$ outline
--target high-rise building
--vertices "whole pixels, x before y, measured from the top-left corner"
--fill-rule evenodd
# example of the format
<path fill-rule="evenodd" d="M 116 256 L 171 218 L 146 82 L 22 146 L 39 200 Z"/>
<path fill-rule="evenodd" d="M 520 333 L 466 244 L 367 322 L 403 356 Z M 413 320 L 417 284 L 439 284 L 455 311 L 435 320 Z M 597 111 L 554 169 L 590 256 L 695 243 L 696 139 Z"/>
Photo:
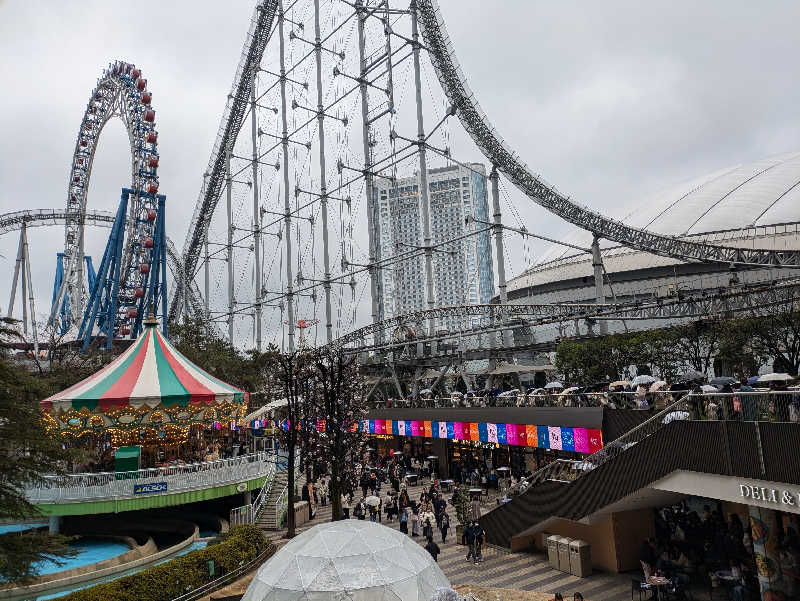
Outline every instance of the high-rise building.
<path fill-rule="evenodd" d="M 431 232 L 432 243 L 437 246 L 433 254 L 434 301 L 437 307 L 456 305 L 489 303 L 494 293 L 491 241 L 489 231 L 458 239 L 471 231 L 485 229 L 485 225 L 471 221 L 467 224 L 467 216 L 485 222 L 489 221 L 485 165 L 475 163 L 467 166 L 454 166 L 430 169 L 428 174 Z M 421 204 L 419 190 L 419 174 L 394 181 L 380 177 L 375 180 L 377 239 L 377 259 L 382 260 L 418 249 L 424 242 Z M 418 256 L 389 264 L 378 271 L 379 317 L 385 319 L 427 307 L 424 255 L 420 252 Z M 456 319 L 438 323 L 452 331 L 465 324 Z"/>

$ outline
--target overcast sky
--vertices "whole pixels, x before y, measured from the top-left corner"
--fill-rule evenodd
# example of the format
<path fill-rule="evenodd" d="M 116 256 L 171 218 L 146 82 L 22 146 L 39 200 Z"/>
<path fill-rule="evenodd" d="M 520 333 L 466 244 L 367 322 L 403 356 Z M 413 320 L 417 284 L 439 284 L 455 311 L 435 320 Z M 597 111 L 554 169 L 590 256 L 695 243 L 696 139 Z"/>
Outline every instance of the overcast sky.
<path fill-rule="evenodd" d="M 532 168 L 578 201 L 617 217 L 648 196 L 674 184 L 726 166 L 798 149 L 800 83 L 793 67 L 800 52 L 800 4 L 790 1 L 763 3 L 726 0 L 699 2 L 551 2 L 528 0 L 441 0 L 442 10 L 465 73 L 482 106 L 500 132 Z M 153 93 L 159 136 L 161 190 L 169 196 L 168 233 L 181 248 L 248 26 L 253 2 L 170 1 L 148 6 L 124 2 L 0 0 L 0 79 L 5 87 L 0 104 L 0 211 L 64 207 L 69 168 L 77 132 L 90 93 L 104 66 L 116 58 L 140 65 Z M 129 185 L 129 153 L 124 128 L 115 120 L 104 129 L 92 174 L 89 207 L 115 210 L 121 185 Z M 63 229 L 53 228 L 30 231 L 38 312 L 48 309 L 56 253 L 63 245 Z M 507 197 L 529 229 L 556 238 L 572 229 L 511 190 Z M 0 237 L 0 280 L 0 305 L 5 313 L 17 241 L 14 233 Z M 526 250 L 512 239 L 508 271 L 517 274 L 546 247 L 536 245 Z M 454 142 L 463 159 L 481 161 L 461 138 L 452 124 Z M 89 240 L 86 250 L 100 258 L 107 236 L 102 230 Z"/>

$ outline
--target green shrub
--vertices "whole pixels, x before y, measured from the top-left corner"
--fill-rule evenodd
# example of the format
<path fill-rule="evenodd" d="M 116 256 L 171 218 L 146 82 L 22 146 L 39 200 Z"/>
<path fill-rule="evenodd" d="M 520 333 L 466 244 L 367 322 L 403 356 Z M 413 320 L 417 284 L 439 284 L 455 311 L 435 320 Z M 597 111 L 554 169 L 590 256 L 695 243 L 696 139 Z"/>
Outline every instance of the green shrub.
<path fill-rule="evenodd" d="M 265 551 L 274 552 L 275 548 L 272 542 L 268 540 L 256 525 L 240 525 L 232 527 L 229 535 L 224 541 L 187 554 L 160 565 L 149 568 L 129 576 L 74 592 L 59 598 L 60 601 L 169 601 L 249 562 Z M 215 563 L 215 573 L 213 577 L 209 575 L 208 564 L 212 559 Z"/>

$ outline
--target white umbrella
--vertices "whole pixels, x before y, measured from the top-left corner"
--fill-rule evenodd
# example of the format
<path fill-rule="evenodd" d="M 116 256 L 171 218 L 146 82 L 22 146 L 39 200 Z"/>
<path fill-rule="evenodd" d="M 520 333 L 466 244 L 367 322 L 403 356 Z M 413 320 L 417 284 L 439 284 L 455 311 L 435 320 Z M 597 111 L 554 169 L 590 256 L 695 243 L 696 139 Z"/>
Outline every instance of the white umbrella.
<path fill-rule="evenodd" d="M 656 381 L 655 377 L 648 375 L 637 375 L 630 383 L 635 386 L 642 385 L 648 385 Z"/>
<path fill-rule="evenodd" d="M 381 502 L 380 498 L 374 495 L 369 496 L 365 498 L 365 503 L 368 505 L 377 507 Z"/>
<path fill-rule="evenodd" d="M 792 376 L 786 373 L 770 373 L 762 375 L 758 379 L 758 383 L 775 382 L 783 382 L 790 381 L 794 379 Z"/>
<path fill-rule="evenodd" d="M 555 381 L 548 383 L 544 388 L 547 390 L 556 389 L 560 389 L 564 388 L 562 383 L 557 381 Z"/>
<path fill-rule="evenodd" d="M 497 396 L 500 398 L 506 398 L 514 396 L 516 396 L 517 393 L 513 391 L 506 391 L 501 393 Z"/>
<path fill-rule="evenodd" d="M 662 423 L 666 425 L 673 421 L 684 420 L 688 420 L 690 416 L 688 412 L 684 411 L 674 411 L 669 413 L 663 418 Z"/>
<path fill-rule="evenodd" d="M 720 392 L 718 388 L 712 385 L 708 384 L 705 384 L 701 386 L 701 391 L 705 393 L 715 393 Z"/>
<path fill-rule="evenodd" d="M 665 387 L 666 387 L 667 383 L 663 380 L 659 380 L 651 384 L 651 385 L 649 389 L 650 392 L 655 392 L 660 390 Z"/>
<path fill-rule="evenodd" d="M 419 394 L 432 394 L 432 390 L 430 389 L 422 389 L 424 390 L 420 390 Z"/>
<path fill-rule="evenodd" d="M 431 455 L 426 458 L 429 460 L 434 460 L 438 459 L 438 456 L 434 455 Z"/>
<path fill-rule="evenodd" d="M 571 394 L 576 392 L 581 387 L 575 386 L 571 387 L 569 387 L 563 390 L 562 394 Z"/>
<path fill-rule="evenodd" d="M 501 467 L 496 468 L 496 471 L 508 471 L 511 469 L 505 466 L 501 466 Z"/>

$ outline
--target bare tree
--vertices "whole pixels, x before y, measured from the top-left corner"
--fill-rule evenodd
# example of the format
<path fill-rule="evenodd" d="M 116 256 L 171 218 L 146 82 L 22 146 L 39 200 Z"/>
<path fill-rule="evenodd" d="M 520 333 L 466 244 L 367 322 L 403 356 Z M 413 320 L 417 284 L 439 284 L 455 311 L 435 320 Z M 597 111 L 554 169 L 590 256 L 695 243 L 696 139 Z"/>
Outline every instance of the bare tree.
<path fill-rule="evenodd" d="M 329 495 L 332 506 L 332 521 L 342 519 L 341 494 L 354 484 L 353 464 L 363 458 L 366 442 L 366 435 L 358 430 L 358 422 L 366 416 L 368 403 L 364 398 L 362 382 L 355 355 L 346 355 L 339 349 L 322 348 L 312 351 L 313 371 L 311 397 L 312 406 L 311 410 L 318 420 L 319 430 L 313 449 L 315 459 L 327 462 L 330 474 Z"/>

